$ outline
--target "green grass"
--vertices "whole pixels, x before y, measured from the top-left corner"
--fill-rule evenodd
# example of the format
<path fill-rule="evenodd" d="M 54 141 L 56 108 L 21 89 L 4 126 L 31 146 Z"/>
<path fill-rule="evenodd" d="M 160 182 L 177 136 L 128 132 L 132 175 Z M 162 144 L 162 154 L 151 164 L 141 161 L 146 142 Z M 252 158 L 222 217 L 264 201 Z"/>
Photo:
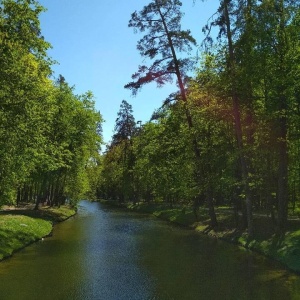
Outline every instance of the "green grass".
<path fill-rule="evenodd" d="M 48 235 L 52 232 L 53 224 L 64 220 L 70 217 L 76 213 L 75 210 L 65 206 L 60 207 L 62 208 L 43 208 L 37 211 L 28 209 L 20 210 L 0 211 L 0 260 L 10 256 L 15 252 L 36 241 Z"/>
<path fill-rule="evenodd" d="M 0 218 L 0 260 L 13 254 L 13 252 L 22 248 L 41 238 L 50 234 L 52 230 L 52 222 L 39 219 L 34 219 L 26 216 L 20 215 L 2 215 Z"/>
<path fill-rule="evenodd" d="M 28 209 L 20 209 L 0 212 L 0 216 L 4 214 L 19 215 L 24 215 L 33 218 L 41 218 L 41 219 L 50 221 L 54 223 L 60 222 L 67 219 L 72 216 L 76 213 L 75 209 L 68 206 L 61 206 L 60 208 L 50 207 L 43 207 L 38 210 Z"/>
<path fill-rule="evenodd" d="M 246 237 L 242 239 L 243 243 L 248 242 L 247 248 L 257 251 L 280 262 L 295 272 L 300 273 L 300 230 L 295 231 L 289 231 L 284 234 L 280 235 L 273 234 L 271 237 L 265 240 L 259 239 L 254 238 L 248 241 L 247 241 Z"/>

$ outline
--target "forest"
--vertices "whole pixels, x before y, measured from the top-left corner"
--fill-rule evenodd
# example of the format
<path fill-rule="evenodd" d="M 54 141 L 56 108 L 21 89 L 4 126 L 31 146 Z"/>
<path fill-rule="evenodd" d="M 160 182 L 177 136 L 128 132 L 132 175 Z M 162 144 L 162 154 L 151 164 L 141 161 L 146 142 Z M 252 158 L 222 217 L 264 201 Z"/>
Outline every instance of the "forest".
<path fill-rule="evenodd" d="M 59 206 L 67 202 L 74 205 L 84 197 L 94 197 L 95 189 L 95 174 L 100 156 L 102 115 L 94 109 L 94 95 L 89 91 L 81 95 L 76 95 L 73 87 L 69 86 L 64 77 L 60 75 L 54 80 L 52 67 L 56 63 L 46 52 L 52 47 L 44 38 L 41 33 L 39 15 L 46 10 L 35 0 L 5 0 L 0 2 L 0 125 L 0 206 L 6 204 L 35 203 L 36 210 L 40 203 L 46 203 L 51 206 Z"/>
<path fill-rule="evenodd" d="M 56 207 L 67 202 L 75 205 L 81 199 L 109 199 L 118 202 L 164 203 L 170 206 L 191 206 L 196 214 L 199 207 L 206 207 L 212 228 L 218 225 L 215 207 L 231 207 L 238 226 L 246 227 L 250 236 L 254 233 L 253 217 L 256 212 L 268 214 L 278 232 L 286 230 L 289 213 L 300 213 L 300 124 L 300 3 L 295 0 L 220 0 L 219 8 L 202 29 L 205 34 L 205 41 L 195 41 L 189 29 L 182 29 L 182 3 L 178 0 L 153 0 L 141 10 L 132 13 L 128 26 L 142 35 L 136 46 L 143 62 L 124 87 L 136 95 L 144 85 L 154 82 L 161 88 L 167 83 L 174 82 L 175 90 L 152 115 L 148 122 L 135 121 L 131 104 L 123 99 L 118 113 L 112 139 L 101 153 L 103 116 L 95 109 L 94 95 L 89 91 L 78 96 L 61 74 L 54 80 L 52 66 L 56 63 L 46 52 L 52 47 L 44 38 L 41 32 L 39 16 L 45 9 L 35 0 L 3 0 L 0 6 L 0 81 L 0 123 L 0 204 L 35 203 L 36 209 L 41 202 Z M 196 48 L 202 51 L 197 59 L 191 54 Z"/>
<path fill-rule="evenodd" d="M 300 0 L 215 0 L 219 7 L 206 21 L 199 18 L 198 28 L 204 32 L 204 40 L 196 40 L 183 20 L 189 18 L 188 9 L 184 15 L 183 0 L 143 0 L 146 5 L 128 16 L 128 32 L 137 36 L 136 53 L 140 59 L 140 66 L 131 63 L 136 71 L 121 84 L 122 90 L 134 96 L 150 85 L 153 102 L 157 101 L 157 88 L 173 87 L 174 91 L 152 113 L 148 121 L 135 118 L 133 103 L 120 96 L 120 108 L 113 109 L 113 93 L 117 90 L 113 76 L 125 66 L 127 74 L 129 57 L 119 33 L 120 26 L 111 26 L 117 46 L 107 41 L 103 36 L 74 30 L 74 24 L 98 26 L 112 24 L 124 9 L 124 1 L 85 1 L 86 11 L 75 1 L 47 1 L 55 8 L 47 21 L 52 33 L 64 25 L 84 48 L 91 46 L 83 38 L 102 39 L 103 49 L 93 49 L 97 53 L 109 53 L 109 59 L 104 54 L 98 62 L 109 61 L 110 74 L 102 64 L 92 64 L 93 69 L 102 68 L 109 81 L 114 82 L 112 90 L 100 75 L 97 79 L 101 90 L 102 107 L 108 106 L 116 115 L 111 141 L 104 143 L 104 119 L 96 107 L 96 96 L 90 91 L 79 94 L 63 75 L 56 74 L 57 61 L 50 56 L 52 46 L 43 35 L 40 15 L 47 10 L 37 0 L 0 0 L 0 283 L 1 299 L 270 299 L 300 299 L 300 123 Z M 65 49 L 75 50 L 66 31 L 58 39 L 62 46 L 61 50 L 75 64 L 82 80 L 92 84 L 83 66 L 94 59 L 87 51 L 81 60 Z M 121 67 L 115 53 L 118 46 L 127 61 Z M 141 0 L 126 2 L 126 8 L 139 7 Z M 200 9 L 204 2 L 197 0 L 184 0 Z M 107 89 L 111 97 L 104 96 Z"/>
<path fill-rule="evenodd" d="M 204 41 L 196 41 L 189 30 L 181 28 L 182 12 L 182 2 L 177 0 L 153 0 L 140 11 L 133 12 L 128 25 L 142 36 L 137 45 L 143 65 L 137 66 L 137 71 L 125 86 L 134 96 L 146 84 L 154 82 L 161 88 L 168 82 L 176 82 L 177 90 L 166 99 L 161 107 L 154 111 L 150 121 L 143 123 L 135 120 L 132 107 L 128 101 L 123 100 L 116 120 L 114 134 L 101 159 L 97 197 L 122 202 L 146 202 L 165 203 L 171 206 L 192 206 L 195 212 L 200 207 L 206 206 L 212 228 L 219 223 L 214 209 L 221 206 L 230 207 L 236 217 L 241 214 L 242 218 L 236 218 L 237 225 L 247 228 L 250 237 L 254 232 L 253 220 L 255 213 L 264 213 L 270 217 L 277 232 L 285 231 L 290 213 L 299 213 L 300 181 L 300 68 L 300 1 L 268 0 L 220 0 L 218 9 L 203 28 L 206 37 Z M 193 48 L 200 45 L 202 50 L 200 58 L 196 62 L 191 53 Z"/>

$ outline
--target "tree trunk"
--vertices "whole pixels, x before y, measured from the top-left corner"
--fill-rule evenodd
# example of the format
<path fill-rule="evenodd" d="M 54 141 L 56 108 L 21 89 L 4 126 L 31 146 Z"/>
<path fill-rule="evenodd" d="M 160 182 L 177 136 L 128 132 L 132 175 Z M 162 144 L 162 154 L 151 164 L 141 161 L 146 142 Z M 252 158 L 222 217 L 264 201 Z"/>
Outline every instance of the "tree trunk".
<path fill-rule="evenodd" d="M 167 24 L 166 25 L 165 19 L 159 8 L 159 14 L 161 18 L 168 40 L 174 62 L 175 73 L 177 78 L 178 84 L 180 90 L 181 100 L 183 101 L 184 109 L 185 114 L 193 146 L 194 153 L 196 162 L 195 167 L 195 177 L 197 184 L 201 185 L 201 176 L 200 172 L 201 160 L 201 156 L 196 136 L 194 130 L 194 126 L 192 117 L 189 109 L 187 103 L 187 97 L 186 92 L 184 86 L 179 64 L 176 53 Z M 216 216 L 213 208 L 211 211 L 211 221 L 213 225 L 216 220 Z M 156 4 L 159 6 L 158 0 L 156 0 Z M 209 204 L 213 206 L 213 203 Z"/>
<path fill-rule="evenodd" d="M 229 59 L 228 63 L 229 73 L 231 77 L 231 88 L 233 104 L 233 113 L 234 119 L 235 131 L 239 153 L 239 157 L 244 188 L 245 198 L 245 203 L 247 211 L 247 220 L 248 232 L 249 236 L 252 236 L 254 232 L 253 224 L 252 205 L 252 201 L 250 193 L 248 174 L 247 165 L 245 157 L 242 133 L 241 119 L 240 106 L 239 100 L 236 89 L 235 62 L 233 46 L 231 28 L 230 21 L 229 12 L 228 8 L 229 0 L 223 0 L 224 8 L 224 15 L 226 26 L 227 37 L 229 54 Z"/>
<path fill-rule="evenodd" d="M 207 196 L 207 200 L 209 212 L 209 214 L 211 221 L 211 227 L 214 228 L 218 226 L 218 224 L 215 212 L 213 201 L 213 193 L 211 188 L 208 188 Z"/>
<path fill-rule="evenodd" d="M 277 75 L 280 79 L 280 83 L 278 87 L 279 113 L 279 132 L 278 136 L 279 150 L 278 182 L 278 228 L 281 233 L 286 230 L 288 211 L 288 158 L 287 135 L 287 118 L 288 100 L 286 95 L 287 87 L 287 81 L 286 76 L 288 72 L 286 59 L 288 50 L 285 29 L 285 15 L 284 0 L 280 0 L 278 7 L 279 19 L 278 44 L 277 48 L 278 56 L 278 68 L 279 72 Z"/>
<path fill-rule="evenodd" d="M 278 180 L 278 229 L 282 232 L 286 230 L 288 213 L 288 162 L 287 139 L 287 121 L 285 116 L 282 116 L 279 123 L 280 128 L 279 129 L 279 157 Z M 285 103 L 285 99 L 282 99 L 281 103 Z"/>

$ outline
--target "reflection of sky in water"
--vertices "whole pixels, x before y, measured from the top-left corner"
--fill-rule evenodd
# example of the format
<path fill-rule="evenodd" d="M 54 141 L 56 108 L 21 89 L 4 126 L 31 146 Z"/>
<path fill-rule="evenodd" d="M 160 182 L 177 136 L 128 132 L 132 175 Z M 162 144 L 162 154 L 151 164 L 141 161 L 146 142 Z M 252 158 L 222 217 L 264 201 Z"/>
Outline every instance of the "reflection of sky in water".
<path fill-rule="evenodd" d="M 29 247 L 17 254 L 13 258 L 0 263 L 0 300 L 20 299 L 24 300 L 29 299 L 97 299 L 112 300 L 127 299 L 178 299 L 182 300 L 205 299 L 211 300 L 226 299 L 285 299 L 300 299 L 300 278 L 283 270 L 275 263 L 246 251 L 241 251 L 238 247 L 203 236 L 191 231 L 168 225 L 167 223 L 137 214 L 102 208 L 99 204 L 83 202 L 76 217 L 57 225 L 52 237 Z"/>
<path fill-rule="evenodd" d="M 135 236 L 142 230 L 142 226 L 134 219 L 129 216 L 122 216 L 115 212 L 104 214 L 103 213 L 94 215 L 86 230 L 85 235 L 90 236 L 89 241 L 86 245 L 86 253 L 90 253 L 84 257 L 84 263 L 86 267 L 86 275 L 90 278 L 86 282 L 85 290 L 87 294 L 91 294 L 92 297 L 103 297 L 100 299 L 150 299 L 150 291 L 152 290 L 150 280 L 145 271 L 138 266 L 138 255 Z M 100 238 L 95 239 L 95 235 Z"/>

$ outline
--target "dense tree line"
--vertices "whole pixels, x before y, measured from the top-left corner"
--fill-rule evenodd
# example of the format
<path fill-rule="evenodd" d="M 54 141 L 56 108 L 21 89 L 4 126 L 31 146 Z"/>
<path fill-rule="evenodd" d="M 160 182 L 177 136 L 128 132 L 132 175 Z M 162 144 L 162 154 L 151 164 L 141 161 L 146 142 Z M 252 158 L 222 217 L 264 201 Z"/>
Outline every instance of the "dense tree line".
<path fill-rule="evenodd" d="M 130 105 L 125 101 L 120 111 L 114 137 L 103 157 L 101 182 L 99 189 L 100 196 L 122 201 L 165 201 L 172 205 L 176 203 L 192 203 L 196 209 L 199 205 L 208 205 L 212 226 L 218 225 L 214 205 L 231 205 L 236 213 L 242 211 L 242 224 L 248 228 L 249 235 L 253 234 L 253 210 L 263 210 L 270 214 L 278 231 L 285 230 L 289 209 L 295 209 L 300 201 L 300 166 L 299 162 L 300 136 L 299 66 L 300 62 L 300 17 L 299 2 L 292 0 L 264 0 L 258 1 L 220 0 L 218 10 L 203 29 L 206 35 L 203 54 L 193 77 L 187 76 L 193 62 L 188 54 L 195 42 L 189 31 L 181 30 L 181 2 L 177 0 L 153 0 L 140 11 L 132 14 L 129 26 L 145 34 L 136 45 L 141 55 L 149 65 L 140 66 L 132 81 L 125 86 L 135 93 L 145 84 L 155 81 L 160 86 L 176 78 L 179 91 L 168 98 L 162 107 L 155 111 L 151 120 L 143 125 L 135 123 Z M 218 31 L 217 37 L 210 36 L 213 27 Z M 131 129 L 123 135 L 123 128 L 127 127 Z"/>
<path fill-rule="evenodd" d="M 51 45 L 43 39 L 40 28 L 39 15 L 45 9 L 35 0 L 2 0 L 0 4 L 0 136 L 0 204 L 13 204 L 23 202 L 36 203 L 36 209 L 40 202 L 47 202 L 51 205 L 59 205 L 68 200 L 75 204 L 77 200 L 88 195 L 92 197 L 95 192 L 97 184 L 94 179 L 99 161 L 99 152 L 101 140 L 101 116 L 94 108 L 93 94 L 89 92 L 82 95 L 75 95 L 73 88 L 69 86 L 62 75 L 55 81 L 51 80 L 53 60 L 46 54 Z"/>

